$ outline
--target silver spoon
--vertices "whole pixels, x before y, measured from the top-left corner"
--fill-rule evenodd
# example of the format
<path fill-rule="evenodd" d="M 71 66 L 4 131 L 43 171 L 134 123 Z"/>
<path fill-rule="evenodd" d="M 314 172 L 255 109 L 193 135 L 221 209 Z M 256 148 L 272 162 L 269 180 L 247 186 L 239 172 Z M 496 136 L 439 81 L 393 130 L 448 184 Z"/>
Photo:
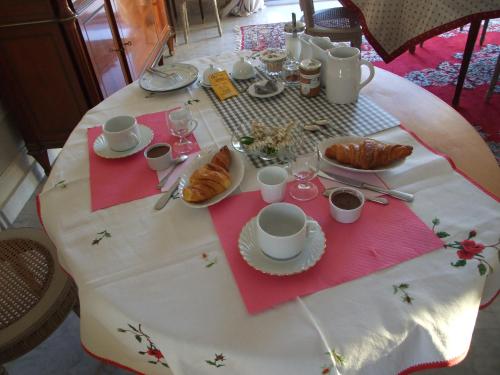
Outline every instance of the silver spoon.
<path fill-rule="evenodd" d="M 181 164 L 187 160 L 188 159 L 188 155 L 181 155 L 181 156 L 174 160 L 174 165 L 171 169 L 160 181 L 157 185 L 157 189 L 160 190 L 161 190 L 167 181 L 170 175 L 176 170 L 177 166 Z"/>
<path fill-rule="evenodd" d="M 384 205 L 388 205 L 389 204 L 389 200 L 383 197 L 379 197 L 369 198 L 365 197 L 365 200 L 380 204 Z M 330 191 L 333 189 L 326 189 L 323 193 L 323 194 L 325 197 L 329 197 Z"/>

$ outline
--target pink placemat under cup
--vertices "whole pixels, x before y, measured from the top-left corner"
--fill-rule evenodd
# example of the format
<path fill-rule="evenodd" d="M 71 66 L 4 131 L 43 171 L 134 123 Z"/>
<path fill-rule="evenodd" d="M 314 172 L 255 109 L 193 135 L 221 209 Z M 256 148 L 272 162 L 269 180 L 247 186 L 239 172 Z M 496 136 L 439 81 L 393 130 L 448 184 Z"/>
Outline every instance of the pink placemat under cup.
<path fill-rule="evenodd" d="M 106 159 L 96 155 L 93 149 L 94 140 L 102 133 L 102 126 L 88 128 L 89 172 L 90 176 L 91 206 L 92 211 L 106 208 L 160 193 L 156 186 L 158 182 L 157 173 L 149 168 L 143 154 L 143 150 L 131 156 L 119 159 Z M 154 133 L 154 138 L 150 144 L 161 142 L 172 144 L 179 139 L 171 134 L 167 123 L 169 111 L 147 114 L 136 117 L 138 123 L 150 127 Z M 199 147 L 194 136 L 187 137 L 196 145 L 193 152 L 199 152 Z"/>
<path fill-rule="evenodd" d="M 352 224 L 341 224 L 331 218 L 327 198 L 321 196 L 309 202 L 298 202 L 288 198 L 285 201 L 299 205 L 310 216 L 319 222 L 326 236 L 326 252 L 314 267 L 300 274 L 288 276 L 274 276 L 266 275 L 250 267 L 240 255 L 238 244 L 239 235 L 244 225 L 260 211 L 266 204 L 262 199 L 258 190 L 233 196 L 209 208 L 216 230 L 248 312 L 254 315 L 278 304 L 359 278 L 419 256 L 442 247 L 443 243 L 424 222 L 419 219 L 403 202 L 390 198 L 389 206 L 382 206 L 370 202 L 366 203 L 360 219 Z"/>

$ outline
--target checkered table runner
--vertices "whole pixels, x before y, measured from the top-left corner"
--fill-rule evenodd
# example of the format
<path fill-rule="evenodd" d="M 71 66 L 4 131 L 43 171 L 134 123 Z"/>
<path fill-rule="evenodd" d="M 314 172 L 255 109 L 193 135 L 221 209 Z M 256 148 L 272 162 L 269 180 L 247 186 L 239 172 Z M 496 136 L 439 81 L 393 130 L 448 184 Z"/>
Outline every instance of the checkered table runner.
<path fill-rule="evenodd" d="M 238 96 L 221 102 L 211 88 L 204 88 L 221 116 L 230 133 L 237 137 L 251 134 L 250 124 L 252 119 L 280 119 L 284 123 L 288 120 L 295 121 L 299 126 L 294 129 L 294 136 L 297 141 L 295 146 L 297 154 L 302 154 L 313 151 L 318 143 L 327 138 L 345 135 L 367 136 L 399 125 L 399 121 L 379 107 L 369 99 L 361 95 L 357 103 L 344 105 L 337 105 L 329 103 L 326 97 L 326 93 L 323 89 L 319 96 L 311 98 L 302 96 L 298 87 L 287 86 L 282 93 L 274 97 L 264 99 L 251 97 L 246 91 L 249 86 L 257 80 L 232 82 L 241 94 Z M 309 124 L 318 119 L 327 119 L 331 122 L 324 132 L 311 132 L 302 130 L 303 124 Z M 256 168 L 260 168 L 274 163 L 271 161 L 266 161 L 254 156 L 248 156 Z M 258 72 L 258 78 L 263 79 L 262 75 Z"/>

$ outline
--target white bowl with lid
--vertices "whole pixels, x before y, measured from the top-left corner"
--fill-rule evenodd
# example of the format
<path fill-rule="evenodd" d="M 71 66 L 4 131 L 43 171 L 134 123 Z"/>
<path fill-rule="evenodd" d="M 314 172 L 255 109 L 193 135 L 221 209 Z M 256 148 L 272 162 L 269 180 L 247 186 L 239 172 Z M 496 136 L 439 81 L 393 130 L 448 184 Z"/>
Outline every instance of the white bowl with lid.
<path fill-rule="evenodd" d="M 256 74 L 254 67 L 243 58 L 245 57 L 240 57 L 240 60 L 234 63 L 233 66 L 231 75 L 233 79 L 240 80 L 244 80 L 254 78 Z"/>

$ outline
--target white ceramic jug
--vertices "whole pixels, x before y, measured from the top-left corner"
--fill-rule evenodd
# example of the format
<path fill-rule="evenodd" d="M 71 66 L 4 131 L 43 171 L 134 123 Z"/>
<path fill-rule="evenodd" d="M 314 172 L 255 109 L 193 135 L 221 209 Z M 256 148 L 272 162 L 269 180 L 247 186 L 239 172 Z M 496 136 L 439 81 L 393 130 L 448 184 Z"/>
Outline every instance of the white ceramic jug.
<path fill-rule="evenodd" d="M 327 85 L 326 89 L 328 102 L 336 104 L 344 104 L 353 103 L 357 101 L 361 89 L 373 79 L 375 71 L 373 65 L 369 62 L 360 58 L 360 50 L 356 48 L 343 46 L 330 49 L 327 54 L 326 73 Z M 369 77 L 361 82 L 361 65 L 366 65 L 370 71 Z"/>
<path fill-rule="evenodd" d="M 334 44 L 330 40 L 328 37 L 312 37 L 310 40 L 311 49 L 312 53 L 312 58 L 316 59 L 322 63 L 320 74 L 320 78 L 321 86 L 324 87 L 327 85 L 326 74 L 326 67 L 328 62 L 327 51 L 333 48 Z"/>

